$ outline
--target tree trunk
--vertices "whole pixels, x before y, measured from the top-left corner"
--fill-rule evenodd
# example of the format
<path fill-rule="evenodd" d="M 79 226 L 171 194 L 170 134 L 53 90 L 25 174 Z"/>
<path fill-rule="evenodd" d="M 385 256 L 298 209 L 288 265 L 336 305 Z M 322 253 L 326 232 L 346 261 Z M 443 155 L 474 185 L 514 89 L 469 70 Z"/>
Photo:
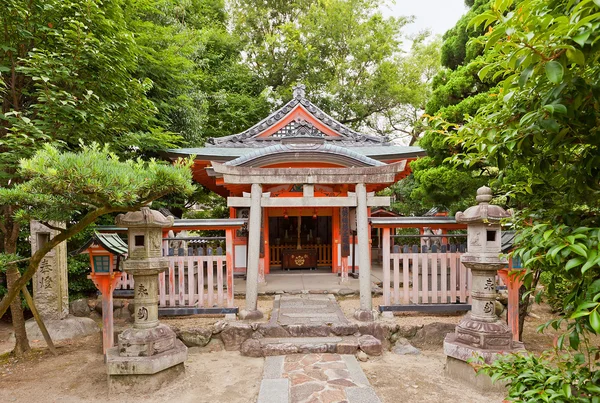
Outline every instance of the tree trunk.
<path fill-rule="evenodd" d="M 31 350 L 25 327 L 25 321 L 20 297 L 13 299 L 10 305 L 13 326 L 15 337 L 15 346 L 13 352 L 14 355 L 21 356 Z M 18 239 L 19 225 L 10 218 L 5 221 L 6 234 L 4 232 L 4 252 L 8 254 L 15 254 Z M 16 282 L 20 276 L 16 265 L 12 264 L 7 266 L 6 274 L 7 286 L 9 291 L 14 288 Z"/>

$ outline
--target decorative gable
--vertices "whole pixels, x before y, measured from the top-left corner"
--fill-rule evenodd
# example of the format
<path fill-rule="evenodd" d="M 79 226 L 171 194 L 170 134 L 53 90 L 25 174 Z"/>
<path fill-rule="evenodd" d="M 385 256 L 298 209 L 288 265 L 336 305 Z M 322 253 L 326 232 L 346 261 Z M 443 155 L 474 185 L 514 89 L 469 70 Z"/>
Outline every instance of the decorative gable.
<path fill-rule="evenodd" d="M 389 140 L 385 137 L 368 135 L 359 133 L 342 124 L 331 117 L 309 101 L 305 96 L 305 85 L 299 85 L 294 88 L 293 94 L 294 98 L 277 111 L 242 133 L 218 138 L 211 138 L 207 140 L 207 146 L 230 147 L 263 147 L 278 143 L 283 139 L 295 138 L 318 137 L 342 145 L 356 146 L 365 145 L 390 145 Z"/>

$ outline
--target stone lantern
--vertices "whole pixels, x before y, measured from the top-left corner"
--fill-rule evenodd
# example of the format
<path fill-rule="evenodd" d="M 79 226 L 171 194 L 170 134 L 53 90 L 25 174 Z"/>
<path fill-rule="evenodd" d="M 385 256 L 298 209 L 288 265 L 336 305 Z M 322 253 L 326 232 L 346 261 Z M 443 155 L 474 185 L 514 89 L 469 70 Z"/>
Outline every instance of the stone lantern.
<path fill-rule="evenodd" d="M 128 228 L 128 258 L 124 263 L 124 270 L 134 276 L 134 325 L 121 333 L 118 337 L 118 347 L 107 350 L 108 375 L 141 375 L 154 374 L 184 362 L 187 357 L 187 349 L 168 326 L 158 323 L 158 274 L 168 268 L 168 260 L 162 257 L 162 236 L 163 228 L 172 226 L 174 221 L 173 217 L 166 217 L 159 212 L 143 206 L 140 211 L 117 215 L 116 225 Z"/>
<path fill-rule="evenodd" d="M 456 222 L 467 224 L 467 253 L 462 255 L 461 262 L 472 272 L 472 285 L 471 290 L 472 308 L 458 324 L 454 333 L 447 335 L 444 342 L 444 351 L 447 356 L 447 372 L 460 378 L 471 378 L 474 370 L 466 363 L 470 359 L 480 355 L 488 363 L 494 361 L 498 354 L 513 352 L 523 350 L 523 344 L 517 341 L 513 341 L 512 334 L 506 323 L 498 318 L 495 312 L 496 288 L 496 277 L 497 271 L 504 268 L 508 262 L 501 255 L 501 220 L 510 218 L 511 214 L 499 206 L 488 204 L 492 199 L 491 189 L 485 186 L 478 189 L 476 199 L 479 204 L 456 214 Z"/>

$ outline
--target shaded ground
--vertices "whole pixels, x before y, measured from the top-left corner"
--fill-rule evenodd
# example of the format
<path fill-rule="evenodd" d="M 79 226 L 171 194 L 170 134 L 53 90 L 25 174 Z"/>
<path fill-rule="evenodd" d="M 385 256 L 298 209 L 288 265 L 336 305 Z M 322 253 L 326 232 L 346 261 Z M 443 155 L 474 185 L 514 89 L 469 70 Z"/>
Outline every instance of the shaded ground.
<path fill-rule="evenodd" d="M 82 401 L 99 402 L 165 402 L 176 401 L 180 403 L 189 402 L 216 402 L 239 403 L 251 402 L 258 395 L 258 389 L 262 375 L 263 359 L 243 357 L 237 352 L 224 352 L 201 354 L 191 354 L 185 364 L 186 370 L 184 375 L 175 382 L 155 393 L 148 395 L 116 395 L 108 396 L 105 369 L 100 349 L 101 343 L 100 334 L 79 340 L 74 343 L 60 343 L 59 357 L 53 357 L 46 351 L 37 351 L 28 359 L 24 361 L 0 358 L 0 402 L 78 402 Z"/>
<path fill-rule="evenodd" d="M 482 393 L 468 385 L 446 377 L 444 373 L 445 356 L 441 351 L 424 351 L 418 355 L 398 355 L 391 353 L 387 353 L 380 357 L 372 357 L 366 362 L 360 364 L 362 368 L 374 389 L 382 401 L 386 403 L 403 402 L 429 402 L 433 403 L 444 402 L 486 402 L 491 403 L 502 402 L 504 395 L 497 393 Z"/>
<path fill-rule="evenodd" d="M 0 402 L 20 401 L 25 402 L 35 401 L 54 402 L 98 401 L 159 402 L 171 401 L 184 402 L 223 402 L 230 403 L 255 402 L 262 375 L 264 359 L 243 357 L 237 352 L 216 351 L 211 353 L 191 354 L 186 363 L 186 374 L 175 383 L 151 395 L 107 396 L 105 368 L 101 353 L 101 340 L 99 334 L 72 342 L 58 342 L 60 356 L 52 357 L 45 349 L 38 349 L 26 360 L 16 360 L 0 354 Z M 453 401 L 466 402 L 502 402 L 501 394 L 482 394 L 468 386 L 444 377 L 445 358 L 440 347 L 430 351 L 423 351 L 417 356 L 400 356 L 386 351 L 383 357 L 372 358 L 361 365 L 374 389 L 384 402 L 412 401 L 427 402 Z M 552 314 L 546 305 L 535 305 L 532 312 L 535 316 L 527 319 L 524 340 L 528 350 L 537 352 L 551 346 L 557 332 L 550 330 L 545 334 L 536 334 L 536 327 L 551 318 Z M 416 325 L 442 321 L 456 323 L 462 316 L 423 316 L 412 314 L 392 319 L 398 323 Z M 172 318 L 168 322 L 189 326 L 203 326 L 220 318 Z M 0 321 L 0 352 L 9 350 L 13 347 L 7 340 L 11 328 L 8 324 Z M 358 306 L 358 298 L 343 298 L 340 302 L 343 311 L 348 315 Z M 271 298 L 261 298 L 259 303 L 264 311 L 269 311 L 272 305 Z M 43 341 L 32 341 L 33 347 L 42 345 Z"/>

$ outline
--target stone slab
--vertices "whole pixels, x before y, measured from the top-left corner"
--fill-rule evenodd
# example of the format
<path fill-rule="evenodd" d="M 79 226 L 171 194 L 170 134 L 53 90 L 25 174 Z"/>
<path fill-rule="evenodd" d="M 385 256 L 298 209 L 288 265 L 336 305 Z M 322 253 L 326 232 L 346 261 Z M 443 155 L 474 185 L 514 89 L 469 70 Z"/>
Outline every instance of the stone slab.
<path fill-rule="evenodd" d="M 129 394 L 146 394 L 155 392 L 178 380 L 179 377 L 185 374 L 184 364 L 179 364 L 155 374 L 137 375 L 108 375 L 108 390 L 110 395 L 117 396 L 122 395 L 122 400 L 125 401 L 129 400 Z"/>
<path fill-rule="evenodd" d="M 107 371 L 108 375 L 117 375 L 121 376 L 138 375 L 148 375 L 155 374 L 168 368 L 173 367 L 184 362 L 187 358 L 187 347 L 177 338 L 173 348 L 162 353 L 146 357 L 123 357 L 119 355 L 118 347 L 114 347 L 107 350 L 106 357 Z"/>
<path fill-rule="evenodd" d="M 348 403 L 382 403 L 379 398 L 371 387 L 346 387 L 345 390 L 347 398 Z"/>
<path fill-rule="evenodd" d="M 447 357 L 445 372 L 448 377 L 457 380 L 464 382 L 470 386 L 485 392 L 489 391 L 502 392 L 506 391 L 506 382 L 499 382 L 493 383 L 489 375 L 476 373 L 473 367 L 466 362 L 452 357 Z"/>
<path fill-rule="evenodd" d="M 308 324 L 349 323 L 337 303 L 334 296 L 329 294 L 320 295 L 310 294 L 297 295 L 283 295 L 275 299 L 270 323 L 283 325 Z"/>
<path fill-rule="evenodd" d="M 264 338 L 260 339 L 260 344 L 276 344 L 280 343 L 301 344 L 306 344 L 315 343 L 313 344 L 322 343 L 337 343 L 342 341 L 342 337 L 292 337 L 288 338 Z"/>
<path fill-rule="evenodd" d="M 45 319 L 44 323 L 53 341 L 72 339 L 86 336 L 100 332 L 100 329 L 97 323 L 91 318 L 69 316 L 63 319 Z M 43 340 L 43 336 L 34 318 L 26 321 L 26 330 L 29 340 Z"/>
<path fill-rule="evenodd" d="M 282 377 L 282 374 L 285 356 L 270 356 L 265 359 L 263 374 L 263 379 L 277 379 Z"/>
<path fill-rule="evenodd" d="M 286 378 L 282 378 L 278 379 L 263 379 L 260 388 L 257 403 L 290 403 L 289 390 L 289 380 Z"/>
<path fill-rule="evenodd" d="M 342 358 L 345 363 L 348 370 L 350 374 L 350 377 L 353 382 L 358 385 L 369 386 L 370 384 L 360 365 L 356 359 L 355 355 L 342 355 Z"/>

